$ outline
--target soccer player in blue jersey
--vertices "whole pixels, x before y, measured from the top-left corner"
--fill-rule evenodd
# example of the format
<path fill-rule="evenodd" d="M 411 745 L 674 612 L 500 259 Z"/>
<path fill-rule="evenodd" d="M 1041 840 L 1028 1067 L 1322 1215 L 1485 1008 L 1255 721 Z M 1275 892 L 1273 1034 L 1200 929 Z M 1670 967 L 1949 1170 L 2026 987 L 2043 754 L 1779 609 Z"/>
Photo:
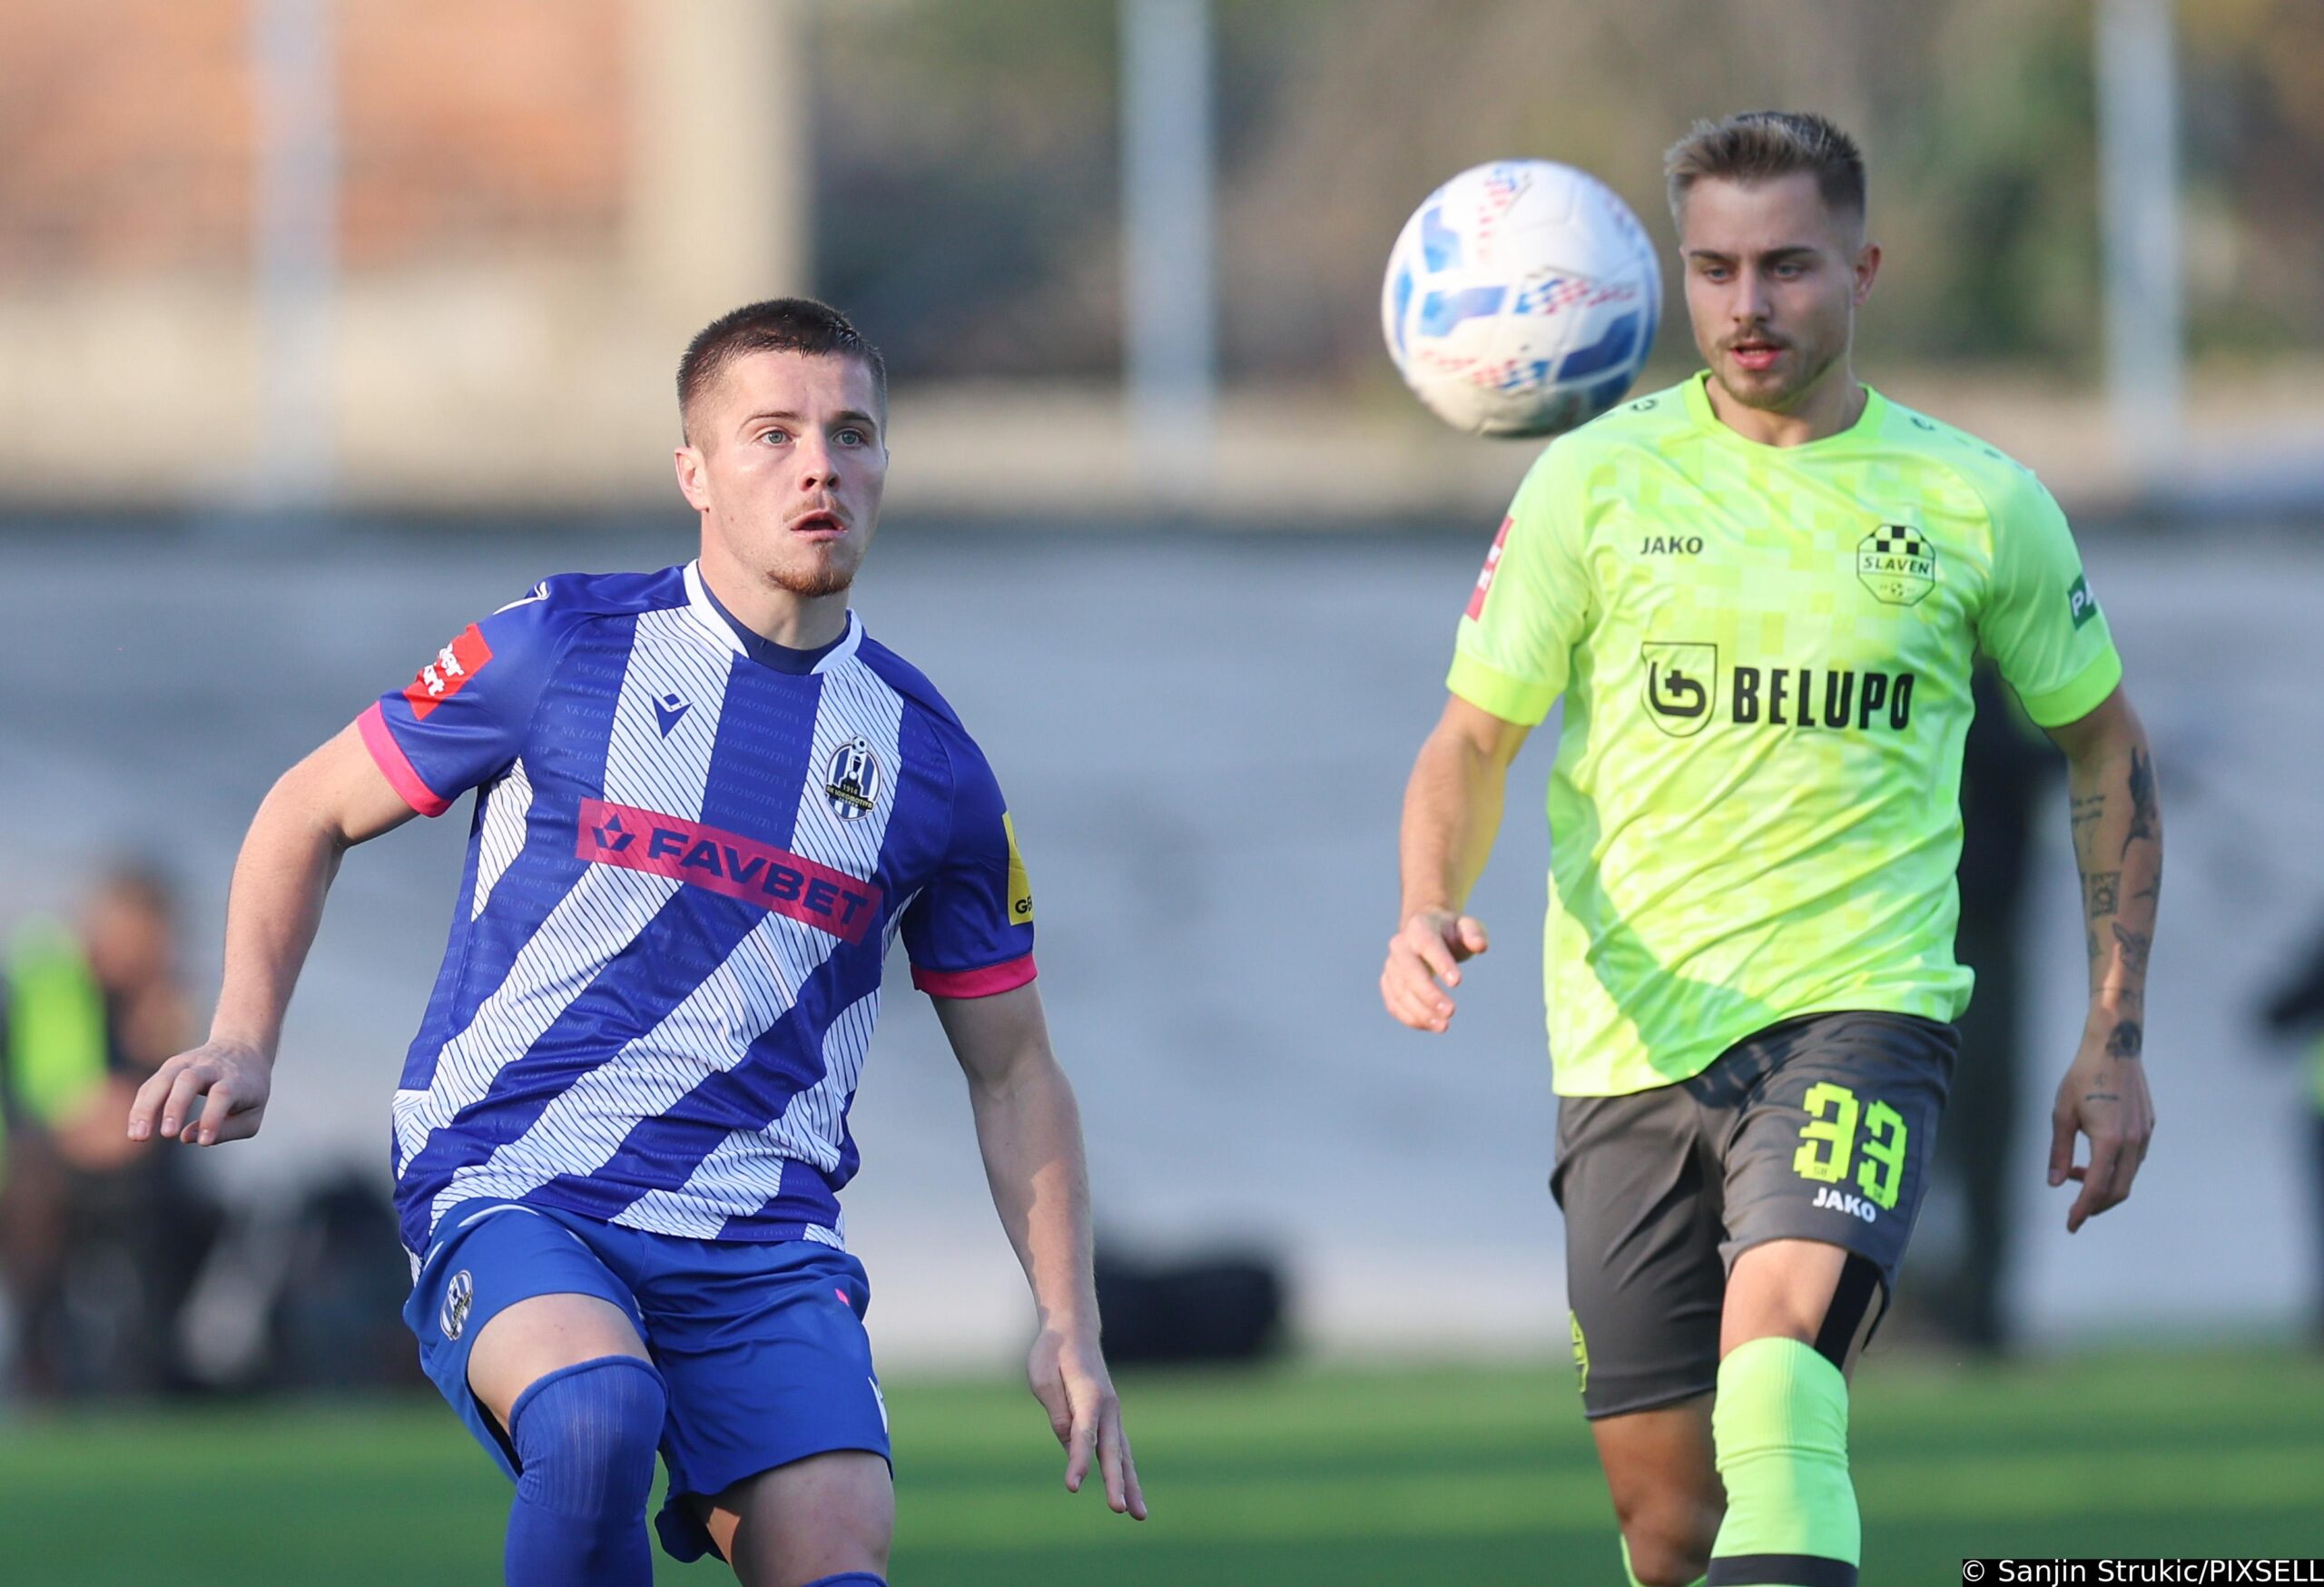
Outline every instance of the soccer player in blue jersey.
<path fill-rule="evenodd" d="M 254 819 L 233 876 L 223 983 L 209 1041 L 167 1062 L 138 1093 L 128 1131 L 207 1146 L 252 1136 L 263 1119 L 283 1012 L 344 851 L 476 791 L 468 852 L 447 954 L 392 1109 L 397 1200 L 417 1279 L 406 1313 L 429 1376 L 516 1484 L 505 1554 L 508 1582 L 563 1587 L 651 1580 L 645 1509 L 658 1447 L 671 1477 L 656 1531 L 677 1559 L 715 1549 L 752 1587 L 856 1587 L 882 1581 L 893 1523 L 886 1420 L 862 1323 L 870 1286 L 845 1245 L 837 1196 L 859 1166 L 847 1119 L 876 1018 L 884 951 L 898 934 L 965 1071 L 995 1205 L 1029 1277 L 1040 1323 L 1029 1377 L 1067 1454 L 1069 1491 L 1097 1464 L 1114 1511 L 1147 1513 L 1098 1338 L 1082 1141 L 1073 1092 L 1051 1051 L 1034 975 L 1031 893 L 995 775 L 950 706 L 921 675 L 866 634 L 847 594 L 875 527 L 887 461 L 883 364 L 842 316 L 820 303 L 785 299 L 738 309 L 702 331 L 681 361 L 678 486 L 702 522 L 699 560 L 649 575 L 556 576 L 474 625 L 276 784 Z"/>

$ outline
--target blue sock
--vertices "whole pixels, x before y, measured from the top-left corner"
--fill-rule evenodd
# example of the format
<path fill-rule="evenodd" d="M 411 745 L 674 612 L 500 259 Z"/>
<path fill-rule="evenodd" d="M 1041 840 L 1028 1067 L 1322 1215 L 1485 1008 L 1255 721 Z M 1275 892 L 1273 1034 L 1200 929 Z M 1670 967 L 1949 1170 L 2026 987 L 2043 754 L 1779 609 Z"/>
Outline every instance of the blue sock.
<path fill-rule="evenodd" d="M 507 1526 L 505 1568 L 507 1587 L 651 1587 L 652 1562 L 644 1513 L 667 1404 L 663 1380 L 651 1364 L 633 1356 L 613 1355 L 588 1360 L 546 1375 L 525 1391 L 511 1410 L 509 1432 L 522 1467 Z"/>

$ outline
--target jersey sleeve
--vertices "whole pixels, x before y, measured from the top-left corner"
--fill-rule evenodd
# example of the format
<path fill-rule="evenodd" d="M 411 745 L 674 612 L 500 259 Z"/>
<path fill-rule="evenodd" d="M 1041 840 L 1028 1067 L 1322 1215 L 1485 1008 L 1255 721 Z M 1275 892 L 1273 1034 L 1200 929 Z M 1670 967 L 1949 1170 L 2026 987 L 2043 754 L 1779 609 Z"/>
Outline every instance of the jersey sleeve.
<path fill-rule="evenodd" d="M 2099 705 L 2122 680 L 2122 668 L 2105 618 L 2093 596 L 2066 519 L 2049 492 L 2029 474 L 2022 476 L 1992 502 L 1993 578 L 1978 619 L 1979 640 L 2036 724 L 2052 728 L 2077 720 Z"/>
<path fill-rule="evenodd" d="M 1592 601 L 1581 548 L 1581 516 L 1572 447 L 1560 442 L 1547 448 L 1520 487 L 1479 577 L 1460 626 L 1447 685 L 1452 693 L 1502 720 L 1529 726 L 1540 724 L 1567 684 L 1571 649 L 1583 633 Z"/>
<path fill-rule="evenodd" d="M 915 986 L 936 998 L 979 998 L 1010 991 L 1035 979 L 1032 895 L 1010 819 L 996 779 L 981 754 L 962 736 L 951 743 L 955 784 L 950 836 L 933 873 L 904 913 L 901 929 Z"/>
<path fill-rule="evenodd" d="M 424 664 L 409 685 L 382 695 L 357 721 L 365 746 L 399 795 L 417 812 L 432 817 L 442 813 L 462 793 L 493 780 L 517 758 L 564 628 L 547 584 L 530 596 L 468 626 Z"/>

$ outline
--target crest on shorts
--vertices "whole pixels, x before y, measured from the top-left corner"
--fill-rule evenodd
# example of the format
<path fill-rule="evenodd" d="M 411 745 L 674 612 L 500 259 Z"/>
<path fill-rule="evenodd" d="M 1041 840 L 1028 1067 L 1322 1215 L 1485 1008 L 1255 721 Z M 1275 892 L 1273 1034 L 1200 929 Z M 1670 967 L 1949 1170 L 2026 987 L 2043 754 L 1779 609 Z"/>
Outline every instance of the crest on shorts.
<path fill-rule="evenodd" d="M 448 1282 L 439 1316 L 440 1328 L 448 1340 L 457 1341 L 460 1338 L 473 1302 L 473 1283 L 471 1272 L 464 1269 L 455 1274 Z"/>
<path fill-rule="evenodd" d="M 1589 1357 L 1585 1336 L 1577 1314 L 1569 1310 L 1573 1357 L 1578 1378 L 1578 1391 L 1585 1393 L 1589 1370 Z"/>
<path fill-rule="evenodd" d="M 868 743 L 860 736 L 841 745 L 829 763 L 824 791 L 832 813 L 842 822 L 860 819 L 874 810 L 880 786 L 881 764 Z"/>

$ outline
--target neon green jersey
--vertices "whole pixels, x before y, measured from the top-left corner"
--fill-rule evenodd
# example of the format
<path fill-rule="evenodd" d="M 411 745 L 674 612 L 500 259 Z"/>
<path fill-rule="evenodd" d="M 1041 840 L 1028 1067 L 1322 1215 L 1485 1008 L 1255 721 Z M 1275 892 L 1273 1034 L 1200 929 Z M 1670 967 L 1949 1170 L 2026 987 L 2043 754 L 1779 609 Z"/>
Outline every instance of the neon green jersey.
<path fill-rule="evenodd" d="M 1738 1040 L 1779 1020 L 1820 1010 L 1875 1009 L 1951 1020 L 1965 1008 L 1973 977 L 1955 961 L 1960 776 L 1974 652 L 1984 649 L 2040 725 L 2071 723 L 2098 705 L 2120 682 L 2121 665 L 2060 509 L 2031 473 L 1981 441 L 1870 394 L 1860 419 L 1846 432 L 1789 449 L 1749 442 L 1714 417 L 1699 375 L 1679 387 L 1634 400 L 1551 444 L 1521 485 L 1460 627 L 1449 688 L 1511 723 L 1538 724 L 1561 693 L 1565 716 L 1548 795 L 1552 855 L 1545 951 L 1550 1040 L 1561 1094 L 1618 1095 L 1689 1078 Z"/>

